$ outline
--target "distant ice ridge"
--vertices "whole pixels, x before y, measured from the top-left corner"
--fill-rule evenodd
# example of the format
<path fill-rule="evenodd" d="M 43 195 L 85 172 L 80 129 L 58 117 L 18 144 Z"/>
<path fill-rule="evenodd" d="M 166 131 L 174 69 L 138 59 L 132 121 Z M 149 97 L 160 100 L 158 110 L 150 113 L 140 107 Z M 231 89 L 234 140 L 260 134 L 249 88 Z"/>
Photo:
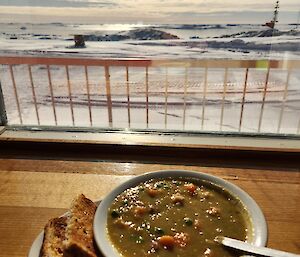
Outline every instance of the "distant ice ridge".
<path fill-rule="evenodd" d="M 115 34 L 105 35 L 98 35 L 92 34 L 86 35 L 84 36 L 86 41 L 111 41 L 132 40 L 158 40 L 175 39 L 179 39 L 179 37 L 170 33 L 155 29 L 151 28 L 145 28 L 141 29 L 136 29 Z"/>
<path fill-rule="evenodd" d="M 226 29 L 227 26 L 231 27 L 234 26 L 240 26 L 237 24 L 228 24 L 224 25 L 218 24 L 186 24 L 172 25 L 166 24 L 168 25 L 161 25 L 153 26 L 156 28 L 164 29 L 168 29 L 187 30 L 198 30 L 217 29 Z"/>
<path fill-rule="evenodd" d="M 265 30 L 253 31 L 234 33 L 236 34 L 224 35 L 214 38 L 234 38 L 239 37 L 237 38 L 246 37 L 269 37 L 288 36 L 300 36 L 300 31 L 296 30 L 282 31 L 276 30 L 278 29 L 272 30 L 273 29 L 269 29 Z"/>
<path fill-rule="evenodd" d="M 209 48 L 216 49 L 230 49 L 239 51 L 240 49 L 244 52 L 248 53 L 253 50 L 260 51 L 283 51 L 300 52 L 300 46 L 299 42 L 288 42 L 268 43 L 246 42 L 241 39 L 236 39 L 229 41 L 218 41 L 214 40 L 202 41 L 183 41 L 175 42 L 171 41 L 165 42 L 144 42 L 128 43 L 131 44 L 141 45 L 156 46 L 166 46 L 173 47 L 184 46 L 190 49 L 202 49 L 204 50 Z"/>

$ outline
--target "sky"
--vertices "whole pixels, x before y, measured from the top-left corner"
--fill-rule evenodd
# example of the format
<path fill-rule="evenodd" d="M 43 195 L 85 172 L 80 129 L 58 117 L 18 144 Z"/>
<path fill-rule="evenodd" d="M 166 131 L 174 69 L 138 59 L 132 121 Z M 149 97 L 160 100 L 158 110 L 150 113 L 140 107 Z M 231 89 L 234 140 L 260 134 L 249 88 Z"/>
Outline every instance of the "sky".
<path fill-rule="evenodd" d="M 130 23 L 153 24 L 202 24 L 213 23 L 217 24 L 228 23 L 263 23 L 271 19 L 273 10 L 275 4 L 275 0 L 0 0 L 0 22 L 30 22 L 37 23 L 56 22 L 79 23 L 91 23 L 95 24 L 104 23 Z M 281 0 L 280 4 L 279 23 L 294 23 L 299 22 L 300 4 L 300 0 Z"/>

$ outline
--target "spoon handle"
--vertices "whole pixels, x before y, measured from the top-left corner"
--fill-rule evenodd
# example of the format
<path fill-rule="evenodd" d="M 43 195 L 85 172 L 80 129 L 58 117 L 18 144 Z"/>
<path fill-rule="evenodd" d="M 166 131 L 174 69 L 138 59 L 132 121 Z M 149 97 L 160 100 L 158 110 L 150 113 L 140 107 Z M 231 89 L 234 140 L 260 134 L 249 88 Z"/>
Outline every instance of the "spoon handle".
<path fill-rule="evenodd" d="M 272 249 L 264 247 L 258 247 L 248 243 L 230 238 L 219 236 L 214 239 L 219 243 L 226 246 L 250 253 L 252 253 L 258 255 L 266 256 L 271 257 L 300 257 L 300 255 L 295 254 L 277 250 Z"/>

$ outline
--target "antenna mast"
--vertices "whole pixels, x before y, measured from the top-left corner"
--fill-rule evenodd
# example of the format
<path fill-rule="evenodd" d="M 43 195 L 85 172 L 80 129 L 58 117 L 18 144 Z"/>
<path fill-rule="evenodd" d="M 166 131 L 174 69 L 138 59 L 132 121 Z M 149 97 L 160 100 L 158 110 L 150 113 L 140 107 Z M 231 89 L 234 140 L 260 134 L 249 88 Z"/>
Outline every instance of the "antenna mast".
<path fill-rule="evenodd" d="M 278 14 L 279 10 L 278 12 L 279 8 L 279 1 L 276 1 L 275 9 L 274 12 L 274 16 L 272 21 L 274 25 L 273 26 L 273 30 L 275 27 L 275 25 L 278 21 Z"/>

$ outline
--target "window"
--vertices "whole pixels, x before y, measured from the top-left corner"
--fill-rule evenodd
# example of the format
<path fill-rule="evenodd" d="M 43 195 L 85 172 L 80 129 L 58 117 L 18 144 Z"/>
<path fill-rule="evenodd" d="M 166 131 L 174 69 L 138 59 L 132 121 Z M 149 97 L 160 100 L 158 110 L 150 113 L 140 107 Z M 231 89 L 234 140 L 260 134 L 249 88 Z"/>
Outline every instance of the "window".
<path fill-rule="evenodd" d="M 13 128 L 46 128 L 52 130 L 60 128 L 110 129 L 198 133 L 221 133 L 289 135 L 300 135 L 300 55 L 298 2 L 291 0 L 280 3 L 272 1 L 251 1 L 232 3 L 187 0 L 183 2 L 165 1 L 145 1 L 141 3 L 130 1 L 62 1 L 1 1 L 0 56 L 0 77 L 2 92 L 0 90 L 1 123 Z"/>

